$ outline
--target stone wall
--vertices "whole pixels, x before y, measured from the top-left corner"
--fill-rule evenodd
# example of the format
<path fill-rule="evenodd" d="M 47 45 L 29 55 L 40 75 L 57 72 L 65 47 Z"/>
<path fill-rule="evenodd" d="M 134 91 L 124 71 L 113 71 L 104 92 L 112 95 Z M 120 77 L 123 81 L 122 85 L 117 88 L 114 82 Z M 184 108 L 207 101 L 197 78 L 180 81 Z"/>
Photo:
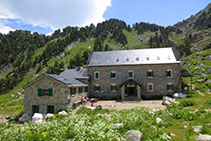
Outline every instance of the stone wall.
<path fill-rule="evenodd" d="M 149 98 L 150 97 L 164 95 L 171 95 L 175 90 L 180 91 L 180 85 L 177 90 L 177 87 L 180 83 L 180 71 L 181 69 L 180 64 L 152 64 L 150 65 L 138 65 L 118 66 L 114 66 L 92 67 L 88 67 L 88 74 L 90 77 L 89 88 L 88 86 L 89 90 L 88 96 L 90 97 L 107 98 L 120 98 L 121 96 L 121 91 L 119 85 L 128 80 L 128 71 L 130 70 L 134 71 L 134 77 L 133 79 L 139 83 L 142 84 L 141 93 L 141 97 Z M 100 92 L 96 93 L 94 91 L 94 85 L 98 83 L 101 87 L 101 91 L 105 92 L 103 93 Z M 149 83 L 153 83 L 154 85 L 154 91 L 152 92 L 148 92 L 147 87 L 148 82 Z M 118 88 L 117 92 L 111 92 L 110 87 L 111 84 L 117 84 Z M 166 70 L 168 69 L 172 69 L 172 74 L 173 74 L 172 78 L 167 78 L 166 75 Z M 167 83 L 173 83 L 174 87 L 174 91 L 168 91 L 167 90 Z M 153 70 L 154 72 L 154 77 L 152 78 L 148 78 L 147 75 L 147 70 Z M 100 74 L 100 79 L 95 81 L 94 76 L 94 72 L 99 70 Z M 116 71 L 116 79 L 111 79 L 110 76 L 110 72 L 112 71 Z"/>
<path fill-rule="evenodd" d="M 71 95 L 70 97 L 70 88 L 59 82 L 53 79 L 46 76 L 43 76 L 43 77 L 36 81 L 32 83 L 24 89 L 24 113 L 30 113 L 28 114 L 32 115 L 32 106 L 35 105 L 39 106 L 39 112 L 42 113 L 46 113 L 47 111 L 47 106 L 54 106 L 54 110 L 57 111 L 63 110 L 67 110 L 72 103 L 76 101 L 80 100 L 80 94 L 75 94 L 79 96 L 75 96 L 74 99 Z M 53 90 L 53 95 L 51 96 L 38 96 L 38 88 L 47 89 L 52 88 Z M 81 94 L 81 95 L 85 95 L 85 93 Z M 77 88 L 77 93 L 78 93 L 78 89 Z"/>

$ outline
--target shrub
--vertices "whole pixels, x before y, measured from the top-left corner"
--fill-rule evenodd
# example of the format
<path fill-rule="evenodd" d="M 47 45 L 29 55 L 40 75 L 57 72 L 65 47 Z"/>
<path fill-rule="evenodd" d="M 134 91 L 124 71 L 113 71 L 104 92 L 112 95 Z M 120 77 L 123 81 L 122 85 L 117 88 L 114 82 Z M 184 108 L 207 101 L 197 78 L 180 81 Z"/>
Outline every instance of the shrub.
<path fill-rule="evenodd" d="M 182 101 L 181 101 L 179 105 L 183 107 L 187 107 L 196 105 L 197 104 L 193 101 L 189 100 L 184 100 Z"/>
<path fill-rule="evenodd" d="M 206 106 L 211 107 L 211 99 L 210 99 L 206 101 Z"/>

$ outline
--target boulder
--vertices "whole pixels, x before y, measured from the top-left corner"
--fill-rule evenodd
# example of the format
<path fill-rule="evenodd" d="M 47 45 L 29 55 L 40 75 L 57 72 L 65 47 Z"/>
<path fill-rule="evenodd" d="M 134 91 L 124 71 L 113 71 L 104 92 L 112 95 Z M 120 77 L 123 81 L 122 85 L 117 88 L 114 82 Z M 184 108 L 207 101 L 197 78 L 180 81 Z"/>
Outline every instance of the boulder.
<path fill-rule="evenodd" d="M 95 107 L 87 106 L 88 109 L 95 110 L 97 108 Z"/>
<path fill-rule="evenodd" d="M 201 132 L 202 128 L 202 126 L 200 125 L 196 126 L 193 126 L 193 131 L 198 133 Z"/>
<path fill-rule="evenodd" d="M 161 118 L 157 117 L 156 119 L 156 123 L 161 123 L 163 120 Z"/>
<path fill-rule="evenodd" d="M 30 119 L 30 115 L 27 113 L 23 114 L 19 119 L 19 122 L 22 123 L 26 122 Z"/>
<path fill-rule="evenodd" d="M 8 120 L 10 119 L 10 116 L 6 116 L 5 119 Z"/>
<path fill-rule="evenodd" d="M 203 68 L 199 71 L 202 73 L 206 72 L 207 71 Z"/>
<path fill-rule="evenodd" d="M 123 137 L 126 141 L 140 141 L 141 140 L 142 134 L 140 131 L 136 130 L 130 130 L 126 132 Z"/>
<path fill-rule="evenodd" d="M 199 70 L 201 68 L 199 67 L 195 67 L 194 71 L 195 70 Z"/>
<path fill-rule="evenodd" d="M 205 74 L 201 74 L 201 77 L 206 78 L 208 76 Z"/>
<path fill-rule="evenodd" d="M 176 101 L 175 100 L 175 99 L 172 98 L 167 96 L 165 96 L 164 95 L 162 104 L 164 105 L 168 105 Z"/>
<path fill-rule="evenodd" d="M 63 111 L 59 112 L 58 115 L 68 116 L 67 115 L 69 114 L 67 112 Z"/>
<path fill-rule="evenodd" d="M 198 79 L 197 82 L 201 83 L 206 81 L 206 79 Z"/>
<path fill-rule="evenodd" d="M 17 95 L 22 95 L 22 93 L 18 92 L 17 91 Z"/>
<path fill-rule="evenodd" d="M 197 141 L 211 141 L 211 135 L 201 134 L 200 135 L 195 137 Z"/>
<path fill-rule="evenodd" d="M 208 83 L 211 83 L 211 80 L 207 80 Z"/>
<path fill-rule="evenodd" d="M 118 123 L 114 124 L 114 127 L 122 127 L 123 125 L 123 123 Z"/>
<path fill-rule="evenodd" d="M 12 94 L 12 95 L 9 96 L 12 98 L 16 97 Z"/>
<path fill-rule="evenodd" d="M 55 115 L 50 113 L 49 113 L 44 117 L 47 118 L 51 118 Z"/>
<path fill-rule="evenodd" d="M 173 133 L 170 133 L 170 136 L 177 136 Z"/>
<path fill-rule="evenodd" d="M 40 113 L 35 113 L 32 118 L 32 122 L 39 123 L 37 122 L 42 122 L 43 120 L 43 115 Z"/>

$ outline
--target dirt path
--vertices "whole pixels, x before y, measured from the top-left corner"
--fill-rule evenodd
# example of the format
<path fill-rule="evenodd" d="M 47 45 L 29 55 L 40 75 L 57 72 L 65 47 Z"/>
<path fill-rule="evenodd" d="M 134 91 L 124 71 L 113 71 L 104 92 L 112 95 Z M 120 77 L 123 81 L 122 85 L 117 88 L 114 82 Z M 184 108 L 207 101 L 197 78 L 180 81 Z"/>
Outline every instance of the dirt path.
<path fill-rule="evenodd" d="M 72 111 L 72 115 L 74 115 L 77 111 L 83 107 L 83 105 L 78 106 L 75 110 Z"/>
<path fill-rule="evenodd" d="M 94 106 L 101 105 L 102 107 L 103 108 L 113 110 L 131 109 L 138 107 L 143 107 L 148 108 L 153 112 L 155 112 L 161 110 L 166 108 L 164 107 L 166 106 L 162 105 L 162 100 L 146 100 L 139 102 L 132 102 L 134 101 L 127 102 L 123 102 L 112 100 L 108 100 L 110 101 L 99 101 L 95 103 L 94 102 Z M 90 103 L 89 103 L 85 106 L 90 106 Z"/>

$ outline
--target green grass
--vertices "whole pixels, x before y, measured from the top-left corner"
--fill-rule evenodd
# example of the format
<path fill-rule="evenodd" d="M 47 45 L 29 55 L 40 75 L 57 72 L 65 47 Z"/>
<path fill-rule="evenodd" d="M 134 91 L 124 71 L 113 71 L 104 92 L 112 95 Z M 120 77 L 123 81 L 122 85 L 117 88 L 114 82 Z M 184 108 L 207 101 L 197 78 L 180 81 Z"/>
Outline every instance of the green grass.
<path fill-rule="evenodd" d="M 0 75 L 2 78 L 3 79 L 5 79 L 8 74 L 12 71 L 12 68 L 11 67 L 5 71 L 1 72 Z"/>

